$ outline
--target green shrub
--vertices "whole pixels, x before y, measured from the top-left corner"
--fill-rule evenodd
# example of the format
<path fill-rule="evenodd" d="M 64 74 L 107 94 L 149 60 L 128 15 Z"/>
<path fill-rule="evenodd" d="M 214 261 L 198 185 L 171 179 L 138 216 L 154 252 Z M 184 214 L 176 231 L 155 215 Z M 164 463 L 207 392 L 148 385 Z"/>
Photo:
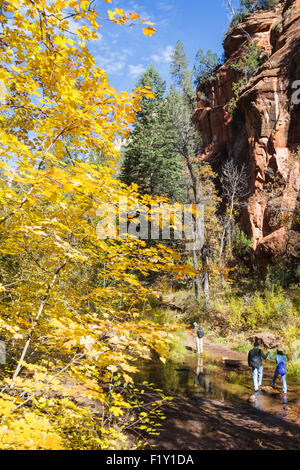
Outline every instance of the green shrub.
<path fill-rule="evenodd" d="M 243 342 L 245 343 L 239 343 L 233 346 L 232 349 L 233 351 L 237 351 L 243 353 L 248 353 L 249 350 L 252 349 L 253 346 L 252 343 L 248 342 Z"/>
<path fill-rule="evenodd" d="M 286 298 L 282 289 L 277 287 L 277 290 L 266 290 L 263 297 L 258 293 L 254 294 L 247 309 L 247 322 L 249 326 L 256 326 L 258 325 L 282 329 L 287 318 L 295 315 L 295 311 L 292 303 L 290 299 Z"/>
<path fill-rule="evenodd" d="M 211 338 L 209 339 L 211 339 L 213 343 L 218 344 L 226 344 L 232 341 L 228 338 L 226 338 L 218 336 L 211 336 Z"/>
<path fill-rule="evenodd" d="M 244 17 L 256 11 L 263 10 L 269 10 L 273 9 L 278 5 L 279 1 L 280 0 L 240 0 L 240 4 L 239 8 L 237 12 L 233 18 L 230 26 L 234 26 L 239 23 L 243 21 Z"/>
<path fill-rule="evenodd" d="M 242 56 L 236 63 L 232 65 L 232 68 L 239 71 L 245 75 L 247 81 L 258 69 L 262 62 L 262 50 L 261 46 L 260 46 L 255 43 L 252 43 L 245 46 L 243 52 Z"/>
<path fill-rule="evenodd" d="M 236 227 L 236 229 L 233 247 L 234 253 L 238 256 L 242 256 L 246 254 L 251 249 L 252 245 L 252 240 L 248 238 L 244 232 L 238 227 Z"/>
<path fill-rule="evenodd" d="M 235 82 L 232 84 L 232 88 L 234 95 L 234 96 L 229 102 L 228 108 L 229 112 L 229 113 L 232 117 L 237 108 L 237 103 L 240 97 L 242 88 L 245 86 L 246 82 L 244 79 L 242 79 L 237 82 Z"/>
<path fill-rule="evenodd" d="M 248 81 L 256 72 L 259 67 L 263 62 L 264 58 L 262 56 L 262 48 L 254 42 L 245 46 L 241 58 L 235 63 L 231 65 L 233 69 L 238 71 L 243 74 L 244 78 L 232 83 L 232 89 L 234 96 L 229 103 L 229 112 L 232 117 L 237 107 L 237 103 L 240 97 L 242 88 L 245 86 Z"/>
<path fill-rule="evenodd" d="M 296 310 L 291 300 L 285 294 L 282 288 L 278 287 L 267 290 L 263 293 L 257 292 L 248 296 L 241 297 L 228 292 L 227 297 L 227 306 L 228 324 L 231 329 L 250 328 L 272 328 L 283 331 L 286 326 L 287 319 L 296 318 Z M 223 306 L 222 311 L 225 311 Z"/>
<path fill-rule="evenodd" d="M 179 361 L 185 356 L 186 352 L 185 345 L 186 341 L 185 332 L 185 328 L 180 328 L 176 331 L 175 336 L 175 341 L 172 345 L 169 351 L 169 358 L 174 361 Z"/>
<path fill-rule="evenodd" d="M 174 313 L 165 309 L 161 307 L 151 309 L 149 314 L 149 318 L 152 318 L 154 322 L 159 324 L 162 325 L 176 323 L 176 318 L 174 317 Z"/>
<path fill-rule="evenodd" d="M 292 284 L 293 282 L 297 281 L 297 272 L 296 268 L 291 267 L 286 260 L 282 260 L 284 261 L 279 262 L 274 266 L 269 266 L 267 271 L 266 282 L 266 286 L 270 287 L 275 286 L 280 286 L 286 288 Z"/>
<path fill-rule="evenodd" d="M 300 361 L 298 362 L 293 362 L 287 363 L 287 373 L 289 376 L 300 377 Z"/>
<path fill-rule="evenodd" d="M 274 28 L 276 32 L 278 32 L 280 35 L 283 31 L 283 23 L 281 20 L 280 22 L 276 24 Z"/>
<path fill-rule="evenodd" d="M 243 316 L 244 310 L 244 299 L 240 297 L 235 297 L 235 296 L 229 298 L 228 306 L 229 312 L 229 324 L 231 328 L 237 328 L 241 327 L 244 322 Z"/>

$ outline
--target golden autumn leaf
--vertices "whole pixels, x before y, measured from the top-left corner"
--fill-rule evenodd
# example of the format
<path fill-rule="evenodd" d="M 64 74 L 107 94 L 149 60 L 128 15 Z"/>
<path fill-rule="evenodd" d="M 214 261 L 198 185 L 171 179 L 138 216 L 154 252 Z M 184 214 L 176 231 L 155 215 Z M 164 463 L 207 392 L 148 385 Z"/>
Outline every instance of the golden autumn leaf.
<path fill-rule="evenodd" d="M 157 31 L 154 27 L 149 26 L 145 28 L 143 28 L 143 32 L 144 34 L 149 36 L 153 36 Z"/>

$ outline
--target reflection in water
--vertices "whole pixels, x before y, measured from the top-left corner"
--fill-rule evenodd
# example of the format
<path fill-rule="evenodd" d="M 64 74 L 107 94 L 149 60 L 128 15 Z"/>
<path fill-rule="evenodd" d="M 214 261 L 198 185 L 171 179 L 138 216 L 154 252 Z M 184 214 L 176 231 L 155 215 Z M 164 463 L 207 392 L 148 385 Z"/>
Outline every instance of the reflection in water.
<path fill-rule="evenodd" d="M 271 412 L 279 416 L 284 419 L 288 419 L 290 418 L 289 414 L 289 410 L 291 410 L 293 406 L 293 399 L 289 404 L 288 396 L 284 394 L 285 395 L 277 395 L 275 394 L 271 395 L 267 395 L 262 392 L 257 392 L 252 395 L 252 398 L 251 402 L 253 406 L 261 411 Z M 299 419 L 294 419 L 294 421 L 299 422 Z"/>
<path fill-rule="evenodd" d="M 198 360 L 196 370 L 194 373 L 195 375 L 194 383 L 196 387 L 200 387 L 204 388 L 205 392 L 208 394 L 211 390 L 209 377 L 204 373 L 203 366 L 203 358 L 198 356 Z"/>
<path fill-rule="evenodd" d="M 282 401 L 283 405 L 282 412 L 280 414 L 281 417 L 285 419 L 286 417 L 287 419 L 287 411 L 288 409 L 287 405 L 288 401 L 286 393 L 283 397 Z"/>
<path fill-rule="evenodd" d="M 255 395 L 255 401 L 253 403 L 255 408 L 260 409 L 258 410 L 264 411 L 264 406 L 263 395 L 259 394 L 259 392 L 256 392 Z"/>

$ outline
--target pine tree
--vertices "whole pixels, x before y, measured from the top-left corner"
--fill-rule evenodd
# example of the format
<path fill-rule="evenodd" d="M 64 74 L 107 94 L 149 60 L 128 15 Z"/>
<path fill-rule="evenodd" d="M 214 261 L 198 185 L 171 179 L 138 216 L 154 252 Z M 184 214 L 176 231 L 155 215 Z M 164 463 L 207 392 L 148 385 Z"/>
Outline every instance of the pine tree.
<path fill-rule="evenodd" d="M 192 75 L 189 69 L 189 65 L 184 48 L 183 44 L 178 40 L 174 49 L 171 62 L 170 69 L 171 74 L 173 78 L 175 84 L 178 88 L 180 94 L 184 94 L 190 97 L 192 94 L 192 82 L 191 77 Z"/>
<path fill-rule="evenodd" d="M 193 70 L 194 80 L 195 85 L 206 79 L 210 79 L 210 80 L 214 78 L 214 73 L 216 69 L 220 64 L 220 60 L 217 54 L 212 52 L 211 48 L 205 53 L 203 49 L 200 48 L 197 53 L 195 57 L 195 61 Z"/>
<path fill-rule="evenodd" d="M 125 148 L 125 154 L 121 174 L 121 180 L 127 184 L 135 183 L 138 184 L 140 192 L 145 194 L 165 196 L 173 200 L 181 200 L 181 195 L 183 191 L 183 187 L 180 162 L 180 155 L 174 149 L 173 143 L 176 137 L 176 131 L 172 124 L 168 100 L 164 96 L 166 86 L 159 74 L 151 64 L 142 76 L 138 83 L 138 87 L 150 86 L 155 94 L 155 98 L 145 98 L 142 100 L 141 109 L 137 116 L 137 120 Z"/>

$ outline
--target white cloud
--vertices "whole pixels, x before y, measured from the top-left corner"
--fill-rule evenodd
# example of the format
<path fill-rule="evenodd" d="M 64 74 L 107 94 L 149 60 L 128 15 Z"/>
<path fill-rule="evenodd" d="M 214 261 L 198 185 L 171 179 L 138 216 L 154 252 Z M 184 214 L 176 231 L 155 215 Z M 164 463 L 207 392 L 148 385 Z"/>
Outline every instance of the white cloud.
<path fill-rule="evenodd" d="M 151 55 L 151 58 L 153 61 L 161 63 L 161 62 L 168 63 L 171 61 L 171 56 L 173 52 L 174 48 L 173 46 L 169 45 L 164 49 L 162 50 L 157 54 L 155 54 Z"/>
<path fill-rule="evenodd" d="M 140 7 L 140 6 L 137 2 L 131 1 L 129 3 L 129 7 L 133 9 L 139 9 Z"/>
<path fill-rule="evenodd" d="M 129 72 L 130 76 L 135 78 L 139 76 L 145 71 L 146 67 L 144 65 L 140 64 L 136 65 L 129 65 Z"/>
<path fill-rule="evenodd" d="M 165 11 L 168 11 L 173 10 L 174 6 L 172 4 L 160 1 L 157 5 L 158 9 Z"/>
<path fill-rule="evenodd" d="M 111 42 L 109 45 L 106 43 L 102 43 L 95 51 L 95 57 L 97 65 L 104 68 L 107 73 L 113 74 L 117 74 L 121 72 L 125 68 L 128 56 L 132 53 L 129 49 L 124 48 L 120 50 L 111 50 Z"/>
<path fill-rule="evenodd" d="M 126 56 L 130 56 L 134 55 L 134 52 L 133 51 L 129 49 L 123 48 L 121 51 L 123 55 L 124 53 L 125 58 Z"/>
<path fill-rule="evenodd" d="M 153 20 L 153 14 L 151 15 L 145 10 L 144 6 L 134 1 L 130 1 L 129 4 L 130 13 L 131 12 L 135 12 L 139 14 L 140 14 L 141 18 L 145 19 L 146 20 Z M 125 12 L 128 13 L 128 11 Z"/>
<path fill-rule="evenodd" d="M 99 43 L 101 42 L 102 44 L 103 36 L 98 30 L 97 32 L 97 37 L 98 35 L 97 39 L 93 40 L 94 45 L 96 43 L 100 44 Z"/>
<path fill-rule="evenodd" d="M 124 69 L 125 65 L 126 65 L 125 62 L 117 62 L 109 64 L 106 67 L 106 72 L 111 74 L 119 72 Z"/>

